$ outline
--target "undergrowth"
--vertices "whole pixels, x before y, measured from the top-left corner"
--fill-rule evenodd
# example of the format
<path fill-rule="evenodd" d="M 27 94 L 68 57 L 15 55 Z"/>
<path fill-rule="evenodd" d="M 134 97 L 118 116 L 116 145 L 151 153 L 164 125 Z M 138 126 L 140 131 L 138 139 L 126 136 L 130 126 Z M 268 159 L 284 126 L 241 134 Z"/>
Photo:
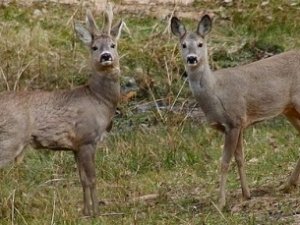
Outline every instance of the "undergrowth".
<path fill-rule="evenodd" d="M 245 137 L 245 147 L 248 179 L 254 198 L 245 202 L 241 200 L 241 192 L 234 162 L 231 169 L 228 182 L 228 206 L 224 212 L 219 212 L 215 206 L 218 198 L 219 162 L 223 141 L 222 135 L 211 129 L 181 114 L 166 112 L 163 107 L 156 107 L 153 100 L 165 107 L 173 104 L 179 108 L 187 101 L 192 101 L 192 97 L 187 85 L 184 81 L 184 70 L 177 47 L 177 40 L 167 31 L 168 18 L 163 20 L 150 17 L 139 17 L 121 13 L 117 18 L 124 18 L 130 31 L 122 36 L 119 45 L 123 85 L 125 79 L 134 77 L 139 88 L 134 98 L 121 102 L 112 132 L 99 147 L 96 160 L 98 196 L 101 200 L 101 208 L 103 215 L 96 218 L 81 218 L 82 192 L 73 157 L 69 152 L 57 152 L 28 150 L 23 163 L 19 165 L 10 165 L 0 170 L 0 224 L 7 224 L 271 224 L 292 224 L 294 215 L 299 213 L 299 193 L 285 194 L 277 189 L 288 177 L 297 162 L 300 142 L 296 133 L 287 122 L 280 118 L 259 124 L 247 130 Z M 89 76 L 88 51 L 77 39 L 73 31 L 73 19 L 84 20 L 85 7 L 49 3 L 45 2 L 28 6 L 15 3 L 0 7 L 0 90 L 51 90 L 74 87 L 85 83 Z M 270 1 L 266 3 L 256 0 L 251 1 L 233 1 L 227 4 L 222 1 L 197 1 L 193 4 L 194 10 L 208 8 L 215 13 L 213 31 L 209 37 L 210 63 L 216 69 L 244 64 L 300 46 L 300 30 L 299 3 L 295 1 Z M 190 19 L 184 19 L 188 26 L 196 29 L 197 22 Z M 154 107 L 144 108 L 148 104 Z"/>

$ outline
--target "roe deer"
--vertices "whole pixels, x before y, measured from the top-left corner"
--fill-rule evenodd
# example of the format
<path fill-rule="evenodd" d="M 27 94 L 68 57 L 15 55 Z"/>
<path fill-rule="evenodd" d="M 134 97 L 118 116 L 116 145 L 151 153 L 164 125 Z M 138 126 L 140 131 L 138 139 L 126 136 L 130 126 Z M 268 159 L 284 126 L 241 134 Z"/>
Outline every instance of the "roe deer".
<path fill-rule="evenodd" d="M 106 17 L 107 19 L 105 27 L 100 33 L 91 14 L 88 10 L 86 16 L 87 28 L 75 21 L 75 30 L 79 37 L 88 47 L 91 53 L 92 74 L 87 84 L 71 90 L 61 90 L 49 92 L 41 91 L 5 92 L 0 94 L 0 167 L 19 157 L 25 147 L 29 145 L 36 149 L 45 148 L 53 150 L 68 150 L 73 151 L 77 165 L 83 190 L 83 194 L 84 206 L 83 211 L 84 215 L 95 215 L 97 212 L 97 201 L 95 188 L 96 184 L 95 163 L 95 153 L 97 142 L 101 141 L 103 134 L 111 128 L 111 120 L 114 115 L 119 98 L 120 92 L 119 78 L 120 74 L 119 61 L 119 57 L 117 51 L 117 43 L 123 24 L 122 20 L 111 29 L 112 15 L 112 10 L 110 5 L 106 11 Z"/>
<path fill-rule="evenodd" d="M 204 15 L 201 19 L 195 32 L 188 32 L 183 24 L 178 18 L 174 17 L 171 20 L 171 30 L 179 39 L 181 47 L 181 52 L 187 73 L 190 87 L 194 96 L 202 109 L 209 124 L 213 127 L 225 133 L 225 140 L 221 163 L 220 195 L 219 204 L 220 208 L 224 207 L 226 203 L 225 198 L 225 188 L 229 165 L 233 155 L 237 164 L 241 185 L 243 197 L 249 200 L 250 194 L 246 179 L 244 167 L 243 142 L 243 132 L 245 128 L 254 123 L 261 121 L 283 114 L 299 132 L 300 130 L 300 52 L 292 51 L 284 53 L 252 63 L 234 68 L 222 69 L 214 72 L 210 69 L 207 50 L 206 35 L 211 31 L 212 21 L 209 15 Z M 300 160 L 298 160 L 296 167 L 285 187 L 288 191 L 289 187 L 296 186 L 300 171 Z"/>

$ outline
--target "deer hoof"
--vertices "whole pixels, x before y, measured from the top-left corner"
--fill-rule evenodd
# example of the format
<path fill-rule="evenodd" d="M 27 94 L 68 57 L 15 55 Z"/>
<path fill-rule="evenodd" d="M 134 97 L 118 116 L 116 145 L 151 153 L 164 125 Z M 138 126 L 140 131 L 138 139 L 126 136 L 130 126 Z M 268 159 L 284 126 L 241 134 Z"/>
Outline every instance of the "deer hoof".
<path fill-rule="evenodd" d="M 221 210 L 222 211 L 225 207 L 226 203 L 225 199 L 221 198 L 219 201 L 218 207 L 220 211 Z"/>
<path fill-rule="evenodd" d="M 84 208 L 83 211 L 83 215 L 86 217 L 90 217 L 91 215 L 90 210 L 88 208 Z"/>
<path fill-rule="evenodd" d="M 251 195 L 249 190 L 247 190 L 243 191 L 243 195 L 242 193 L 244 199 L 247 200 L 251 199 Z"/>

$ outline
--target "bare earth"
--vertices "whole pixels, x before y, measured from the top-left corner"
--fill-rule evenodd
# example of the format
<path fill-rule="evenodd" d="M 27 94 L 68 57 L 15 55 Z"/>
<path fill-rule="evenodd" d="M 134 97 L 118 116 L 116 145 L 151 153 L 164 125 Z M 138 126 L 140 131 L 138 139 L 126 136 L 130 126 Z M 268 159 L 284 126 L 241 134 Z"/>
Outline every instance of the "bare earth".
<path fill-rule="evenodd" d="M 169 16 L 176 12 L 176 15 L 182 18 L 189 18 L 198 19 L 202 11 L 196 9 L 192 7 L 193 0 L 122 0 L 121 3 L 114 5 L 115 11 L 122 13 L 127 13 L 131 14 L 148 16 L 149 15 L 160 19 L 164 19 Z M 74 4 L 79 5 L 81 4 L 87 7 L 92 7 L 96 11 L 103 11 L 105 7 L 107 0 L 92 0 L 88 1 L 70 0 L 47 0 L 47 2 L 50 2 L 64 4 Z M 29 6 L 36 2 L 45 2 L 45 0 L 19 0 L 18 3 L 22 5 L 26 5 Z M 7 5 L 14 0 L 0 0 L 0 5 Z"/>

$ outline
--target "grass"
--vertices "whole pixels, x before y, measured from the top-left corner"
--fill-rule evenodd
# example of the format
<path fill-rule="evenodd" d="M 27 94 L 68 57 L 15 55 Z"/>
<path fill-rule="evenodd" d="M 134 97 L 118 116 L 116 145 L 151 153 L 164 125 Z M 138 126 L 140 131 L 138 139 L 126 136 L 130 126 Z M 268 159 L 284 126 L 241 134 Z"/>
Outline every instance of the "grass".
<path fill-rule="evenodd" d="M 123 77 L 134 77 L 138 80 L 153 79 L 152 94 L 147 91 L 128 102 L 121 102 L 120 107 L 121 114 L 115 118 L 115 125 L 110 135 L 99 147 L 96 160 L 98 196 L 107 204 L 101 206 L 102 213 L 107 214 L 96 218 L 81 218 L 82 191 L 72 154 L 65 152 L 36 151 L 28 148 L 23 164 L 11 165 L 0 170 L 0 224 L 181 224 L 293 224 L 295 214 L 299 214 L 299 192 L 286 194 L 276 189 L 285 182 L 293 169 L 298 158 L 300 141 L 295 130 L 281 117 L 256 125 L 245 132 L 245 147 L 248 181 L 254 197 L 248 201 L 242 201 L 236 167 L 233 162 L 228 181 L 228 205 L 226 210 L 220 213 L 215 206 L 218 198 L 219 163 L 223 141 L 222 135 L 206 126 L 189 119 L 185 119 L 185 115 L 162 112 L 162 119 L 155 109 L 142 113 L 135 108 L 141 104 L 152 102 L 153 98 L 162 99 L 165 105 L 176 101 L 175 107 L 193 98 L 186 84 L 176 100 L 178 92 L 183 84 L 183 68 L 175 40 L 167 33 L 163 33 L 168 22 L 148 17 L 139 18 L 129 15 L 123 15 L 132 35 L 125 34 L 119 44 Z M 77 7 L 43 3 L 27 7 L 15 4 L 0 8 L 0 90 L 24 90 L 70 88 L 82 84 L 87 80 L 89 72 L 87 59 L 88 51 L 76 40 L 70 20 Z M 210 36 L 211 63 L 214 68 L 233 66 L 257 60 L 267 53 L 276 53 L 299 47 L 300 33 L 299 4 L 291 1 L 272 1 L 264 7 L 260 1 L 236 1 L 230 5 L 222 5 L 219 1 L 195 2 L 194 7 L 212 9 L 216 15 L 213 32 Z M 81 20 L 84 18 L 84 8 L 80 8 L 74 18 Z M 36 17 L 34 13 L 36 9 L 42 10 L 42 16 Z M 186 20 L 190 27 L 197 27 L 194 21 Z M 145 200 L 138 199 L 142 196 L 149 198 Z M 141 70 L 143 74 L 137 73 L 137 69 Z"/>

